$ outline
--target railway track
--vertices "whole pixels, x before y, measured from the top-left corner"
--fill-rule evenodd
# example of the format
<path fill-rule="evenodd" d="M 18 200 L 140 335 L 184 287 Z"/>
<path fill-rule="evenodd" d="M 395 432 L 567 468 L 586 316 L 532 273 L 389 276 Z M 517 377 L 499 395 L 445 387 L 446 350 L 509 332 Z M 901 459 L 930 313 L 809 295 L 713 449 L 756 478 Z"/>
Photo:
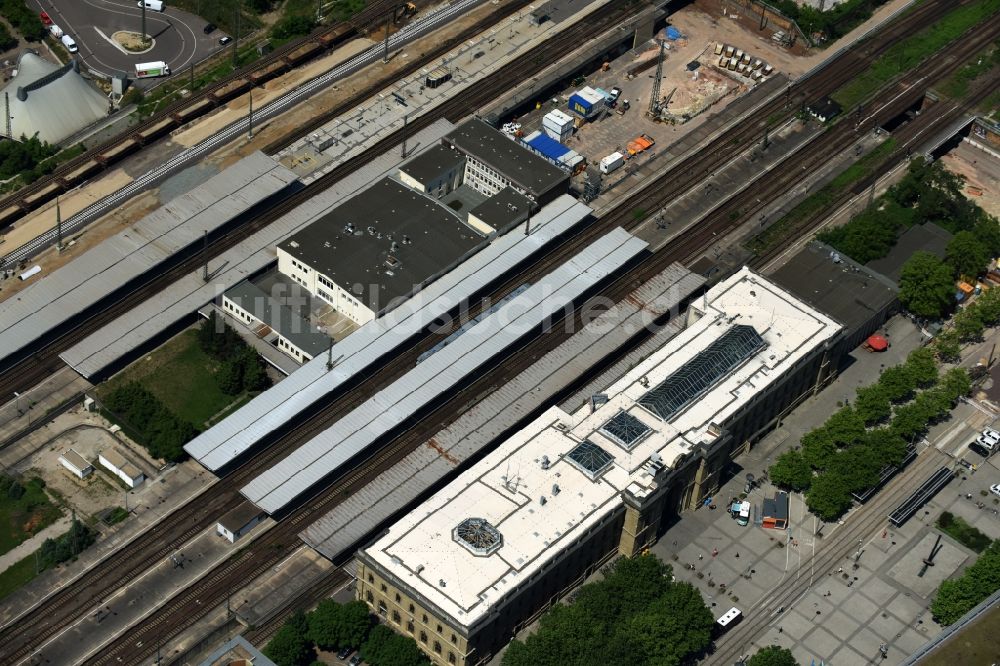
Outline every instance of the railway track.
<path fill-rule="evenodd" d="M 168 286 L 182 276 L 197 270 L 203 262 L 200 254 L 179 260 L 126 293 L 115 294 L 94 313 L 85 313 L 55 335 L 44 336 L 34 343 L 40 350 L 26 356 L 19 352 L 0 361 L 0 395 L 8 395 L 31 388 L 64 365 L 57 355 L 75 343 Z M 600 10 L 589 19 L 564 32 L 562 37 L 545 42 L 528 53 L 520 67 L 509 65 L 434 111 L 409 123 L 408 133 L 424 128 L 441 117 L 456 121 L 468 115 L 495 96 L 509 82 L 515 71 L 538 72 L 559 53 L 554 48 L 566 48 L 576 40 L 584 41 L 635 12 L 635 7 L 615 7 Z M 404 133 L 401 129 L 391 134 L 363 154 L 356 156 L 254 219 L 212 241 L 206 253 L 209 260 L 236 245 L 362 166 L 371 154 L 378 154 L 390 149 L 402 140 Z M 358 95 L 364 96 L 372 94 L 381 87 L 378 81 Z M 357 95 L 338 106 L 342 111 L 356 103 Z"/>
<path fill-rule="evenodd" d="M 32 643 L 37 644 L 52 634 L 63 624 L 82 613 L 94 599 L 102 598 L 160 560 L 207 526 L 220 515 L 242 502 L 237 490 L 247 481 L 288 453 L 304 440 L 294 439 L 270 448 L 229 475 L 224 484 L 218 484 L 172 513 L 169 521 L 174 531 L 162 529 L 141 535 L 80 578 L 71 589 L 63 588 L 0 630 L 0 645 L 4 646 L 0 664 L 14 663 L 27 654 Z M 346 394 L 330 408 L 305 422 L 320 431 L 359 404 L 371 394 L 415 365 L 416 357 L 446 336 L 447 332 L 438 332 L 422 341 L 414 348 L 365 380 L 363 390 L 353 386 L 342 387 Z M 447 104 L 449 117 L 462 118 L 493 95 L 496 88 L 490 87 L 464 96 Z M 614 10 L 607 13 L 603 21 L 592 23 L 553 43 L 544 53 L 551 55 L 595 29 L 600 30 L 619 19 L 622 12 Z M 328 175 L 323 185 L 311 191 L 303 200 L 323 189 L 359 166 L 364 159 L 359 157 Z M 256 221 L 253 226 L 258 228 L 298 205 L 300 201 L 287 200 L 267 215 L 267 221 Z M 514 289 L 520 282 L 512 278 L 494 290 L 494 301 Z M 541 275 L 551 269 L 557 259 L 548 257 L 535 266 L 533 274 Z M 524 71 L 524 66 L 504 72 L 504 84 L 518 71 Z M 175 278 L 187 271 L 178 267 L 171 272 Z M 386 140 L 390 147 L 399 138 L 394 134 Z M 199 262 L 192 260 L 187 270 L 197 270 Z M 31 371 L 32 358 L 22 363 Z M 242 233 L 238 239 L 229 239 L 230 246 L 243 238 Z M 77 337 L 67 334 L 69 343 Z"/>
<path fill-rule="evenodd" d="M 800 571 L 808 569 L 810 576 L 801 576 L 784 584 L 777 584 L 774 591 L 766 595 L 744 613 L 745 620 L 716 642 L 715 650 L 703 663 L 709 665 L 729 666 L 741 656 L 752 651 L 753 640 L 761 635 L 765 628 L 786 612 L 791 610 L 799 599 L 818 581 L 833 573 L 835 567 L 848 564 L 848 557 L 858 550 L 858 544 L 888 526 L 887 517 L 891 510 L 908 497 L 934 470 L 951 464 L 952 460 L 936 449 L 930 448 L 922 452 L 910 466 L 890 482 L 869 502 L 854 510 L 832 534 L 819 540 L 817 550 L 800 565 Z"/>
<path fill-rule="evenodd" d="M 311 34 L 282 45 L 257 61 L 236 70 L 231 74 L 204 87 L 188 97 L 175 100 L 166 107 L 128 130 L 62 164 L 52 173 L 22 188 L 0 200 L 0 232 L 28 212 L 38 208 L 59 194 L 80 185 L 92 176 L 111 166 L 141 147 L 161 137 L 166 133 L 222 105 L 253 87 L 261 85 L 297 66 L 334 48 L 376 24 L 381 28 L 385 16 L 407 4 L 398 0 L 381 0 L 369 4 L 347 22 L 317 28 Z M 518 0 L 493 14 L 516 10 L 528 4 L 528 0 Z M 432 59 L 433 55 L 426 58 L 418 58 L 408 67 L 414 71 Z M 174 74 L 169 81 L 183 82 L 189 75 L 186 70 Z M 474 33 L 467 30 L 458 41 L 462 41 Z M 469 28 L 475 30 L 493 18 L 487 20 Z M 220 62 L 228 58 L 228 53 L 223 53 Z"/>
<path fill-rule="evenodd" d="M 354 469 L 289 516 L 248 548 L 255 555 L 246 557 L 243 564 L 232 562 L 211 574 L 156 613 L 151 621 L 129 630 L 128 638 L 117 642 L 88 663 L 112 663 L 112 659 L 132 660 L 142 658 L 143 645 L 160 644 L 202 617 L 212 605 L 204 599 L 219 599 L 224 591 L 253 578 L 287 555 L 291 546 L 280 548 L 281 544 L 296 543 L 296 534 L 334 507 L 343 497 L 411 451 L 448 423 L 448 419 L 459 413 L 497 385 L 527 367 L 532 359 L 561 343 L 569 333 L 549 334 L 530 343 L 509 362 L 502 363 L 496 372 L 490 372 L 470 388 L 464 390 L 413 429 L 388 443 L 360 468 Z M 673 261 L 688 260 L 705 250 L 713 237 L 709 230 L 701 234 L 691 234 L 648 259 L 606 289 L 602 296 L 619 301 L 639 283 L 651 277 Z M 606 218 L 567 245 L 567 251 L 588 242 L 588 237 L 607 229 Z M 298 430 L 294 439 L 299 443 L 321 431 L 321 427 Z M 192 599 L 202 599 L 202 604 L 191 604 Z M 632 218 L 630 226 L 638 223 Z M 815 153 L 809 158 L 815 162 Z"/>

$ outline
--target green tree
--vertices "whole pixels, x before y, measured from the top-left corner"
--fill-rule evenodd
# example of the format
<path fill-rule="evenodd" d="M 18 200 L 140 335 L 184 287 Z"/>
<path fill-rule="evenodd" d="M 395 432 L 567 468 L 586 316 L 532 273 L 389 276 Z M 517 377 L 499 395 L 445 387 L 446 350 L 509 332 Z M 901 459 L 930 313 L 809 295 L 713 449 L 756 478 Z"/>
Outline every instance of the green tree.
<path fill-rule="evenodd" d="M 944 625 L 952 624 L 1000 588 L 1000 541 L 994 541 L 964 573 L 957 579 L 943 581 L 931 606 L 933 616 L 936 621 Z"/>
<path fill-rule="evenodd" d="M 806 496 L 807 507 L 823 521 L 832 521 L 839 518 L 848 511 L 852 504 L 851 491 L 849 486 L 841 475 L 828 473 L 820 475 L 814 479 Z"/>
<path fill-rule="evenodd" d="M 1000 254 L 1000 222 L 995 217 L 984 215 L 975 225 L 972 231 L 974 235 L 986 248 L 989 255 L 996 255 Z"/>
<path fill-rule="evenodd" d="M 242 380 L 242 387 L 244 391 L 252 392 L 265 390 L 271 386 L 271 381 L 268 375 L 263 361 L 259 354 L 248 345 L 244 350 L 240 357 Z"/>
<path fill-rule="evenodd" d="M 888 419 L 891 414 L 891 402 L 887 391 L 878 383 L 858 389 L 854 403 L 854 408 L 862 420 L 865 426 L 872 426 Z"/>
<path fill-rule="evenodd" d="M 222 392 L 228 395 L 238 395 L 243 389 L 243 380 L 244 364 L 237 360 L 227 360 L 221 364 L 216 374 L 216 380 L 219 387 Z"/>
<path fill-rule="evenodd" d="M 946 248 L 946 261 L 953 269 L 955 276 L 967 276 L 974 278 L 984 272 L 989 261 L 989 248 L 970 231 L 959 231 L 949 242 Z"/>
<path fill-rule="evenodd" d="M 948 266 L 931 253 L 921 251 L 913 254 L 902 267 L 899 283 L 900 287 L 899 298 L 904 307 L 917 316 L 929 318 L 939 318 L 948 312 L 954 303 L 954 286 L 951 271 Z"/>
<path fill-rule="evenodd" d="M 262 652 L 278 666 L 303 666 L 311 661 L 313 657 L 313 651 L 300 627 L 287 622 L 275 634 Z"/>
<path fill-rule="evenodd" d="M 371 624 L 367 606 L 362 602 L 357 601 L 342 605 L 332 600 L 328 599 L 321 602 L 314 611 L 308 615 L 308 638 L 324 650 L 333 650 L 343 647 L 357 648 L 362 644 Z"/>
<path fill-rule="evenodd" d="M 772 482 L 781 487 L 789 490 L 802 491 L 808 489 L 813 477 L 812 469 L 799 450 L 790 450 L 781 455 L 770 468 L 769 475 Z"/>
<path fill-rule="evenodd" d="M 289 39 L 309 34 L 316 25 L 314 20 L 311 16 L 297 15 L 291 15 L 280 19 L 273 27 L 271 33 L 273 38 L 278 39 Z"/>
<path fill-rule="evenodd" d="M 762 648 L 748 660 L 747 666 L 797 666 L 797 662 L 789 649 L 776 645 L 772 645 L 767 647 Z"/>
<path fill-rule="evenodd" d="M 953 401 L 957 401 L 959 397 L 968 395 L 971 390 L 971 382 L 967 371 L 963 368 L 953 368 L 946 372 L 941 381 L 941 388 L 946 391 Z"/>
<path fill-rule="evenodd" d="M 832 414 L 827 420 L 824 426 L 826 433 L 835 444 L 841 447 L 848 446 L 856 442 L 865 433 L 865 423 L 861 415 L 852 406 L 845 406 Z"/>
<path fill-rule="evenodd" d="M 362 657 L 366 662 L 375 666 L 427 666 L 430 662 L 417 646 L 414 640 L 397 634 L 384 625 L 377 625 L 371 631 L 360 651 Z"/>
<path fill-rule="evenodd" d="M 944 331 L 935 338 L 934 347 L 938 357 L 942 362 L 953 363 L 960 361 L 961 355 L 961 347 L 957 333 L 953 331 Z"/>
<path fill-rule="evenodd" d="M 938 370 L 936 361 L 932 350 L 923 346 L 911 352 L 908 356 L 904 366 L 910 381 L 914 387 L 925 388 L 934 385 L 938 378 Z"/>
<path fill-rule="evenodd" d="M 953 318 L 954 332 L 959 339 L 964 342 L 973 342 L 982 340 L 983 333 L 985 326 L 984 322 L 980 318 L 978 309 L 973 304 L 959 311 Z"/>

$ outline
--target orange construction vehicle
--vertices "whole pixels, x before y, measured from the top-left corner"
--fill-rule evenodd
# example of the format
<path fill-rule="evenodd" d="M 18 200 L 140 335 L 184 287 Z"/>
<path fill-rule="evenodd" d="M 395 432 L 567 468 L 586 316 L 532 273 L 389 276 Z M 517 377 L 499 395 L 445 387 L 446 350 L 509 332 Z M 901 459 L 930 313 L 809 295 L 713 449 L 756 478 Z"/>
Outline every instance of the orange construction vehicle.
<path fill-rule="evenodd" d="M 643 134 L 638 137 L 627 144 L 626 149 L 629 156 L 633 156 L 646 150 L 654 145 L 656 141 L 647 135 Z"/>

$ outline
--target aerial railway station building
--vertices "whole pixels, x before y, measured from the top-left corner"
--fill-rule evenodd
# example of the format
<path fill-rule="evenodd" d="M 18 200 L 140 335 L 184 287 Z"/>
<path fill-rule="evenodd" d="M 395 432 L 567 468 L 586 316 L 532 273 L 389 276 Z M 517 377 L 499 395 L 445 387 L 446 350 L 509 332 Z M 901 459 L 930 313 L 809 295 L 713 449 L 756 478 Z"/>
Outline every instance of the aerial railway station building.
<path fill-rule="evenodd" d="M 833 353 L 842 328 L 838 323 L 746 268 L 693 301 L 686 312 L 685 328 L 654 353 L 573 414 L 554 406 L 396 523 L 358 553 L 357 596 L 396 630 L 413 637 L 435 664 L 482 664 L 543 608 L 614 555 L 633 556 L 656 539 L 663 517 L 693 507 L 718 490 L 722 470 L 792 406 L 819 388 L 833 371 Z"/>

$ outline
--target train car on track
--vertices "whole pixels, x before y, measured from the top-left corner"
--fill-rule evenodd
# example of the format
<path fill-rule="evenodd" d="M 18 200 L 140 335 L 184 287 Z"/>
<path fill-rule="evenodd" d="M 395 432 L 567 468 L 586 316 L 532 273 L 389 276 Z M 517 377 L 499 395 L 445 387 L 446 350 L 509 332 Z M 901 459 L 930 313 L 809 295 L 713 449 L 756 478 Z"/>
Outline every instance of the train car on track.
<path fill-rule="evenodd" d="M 251 89 L 253 83 L 247 78 L 243 77 L 229 82 L 210 93 L 209 97 L 219 105 L 230 100 Z"/>
<path fill-rule="evenodd" d="M 324 48 L 331 48 L 339 44 L 347 37 L 353 33 L 353 28 L 345 24 L 341 24 L 327 31 L 318 37 L 317 40 Z"/>
<path fill-rule="evenodd" d="M 64 191 L 63 186 L 58 182 L 51 182 L 46 186 L 39 190 L 29 195 L 25 196 L 22 200 L 22 206 L 27 210 L 31 210 L 58 194 Z"/>
<path fill-rule="evenodd" d="M 310 41 L 293 50 L 282 58 L 291 68 L 320 54 L 324 49 L 324 45 L 318 41 Z"/>
<path fill-rule="evenodd" d="M 212 109 L 216 106 L 213 100 L 207 97 L 188 105 L 172 113 L 171 117 L 175 119 L 179 124 L 183 124 L 200 116 Z"/>
<path fill-rule="evenodd" d="M 178 123 L 173 117 L 167 117 L 137 132 L 137 136 L 144 145 L 166 134 L 176 127 Z"/>
<path fill-rule="evenodd" d="M 135 137 L 127 137 L 113 147 L 106 150 L 95 158 L 97 161 L 106 166 L 139 149 L 143 144 Z"/>
<path fill-rule="evenodd" d="M 0 211 L 0 229 L 8 228 L 11 225 L 24 214 L 24 209 L 15 204 L 7 207 L 2 211 Z"/>
<path fill-rule="evenodd" d="M 59 177 L 62 184 L 68 189 L 75 186 L 96 173 L 103 169 L 103 166 L 95 157 L 84 162 L 65 174 Z"/>
<path fill-rule="evenodd" d="M 278 60 L 264 67 L 253 71 L 249 76 L 249 80 L 255 85 L 259 86 L 285 72 L 290 66 L 283 60 Z"/>

